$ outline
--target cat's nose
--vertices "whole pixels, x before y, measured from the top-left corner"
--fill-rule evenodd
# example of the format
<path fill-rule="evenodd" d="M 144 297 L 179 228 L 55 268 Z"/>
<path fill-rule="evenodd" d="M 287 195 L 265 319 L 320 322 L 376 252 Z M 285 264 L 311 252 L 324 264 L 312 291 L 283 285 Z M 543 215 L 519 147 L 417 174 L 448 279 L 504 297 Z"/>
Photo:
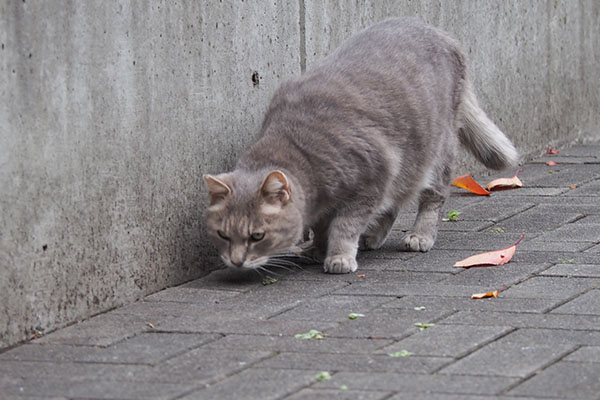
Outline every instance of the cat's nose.
<path fill-rule="evenodd" d="M 232 264 L 236 267 L 242 267 L 244 263 L 244 260 L 232 260 L 234 259 L 230 260 Z"/>

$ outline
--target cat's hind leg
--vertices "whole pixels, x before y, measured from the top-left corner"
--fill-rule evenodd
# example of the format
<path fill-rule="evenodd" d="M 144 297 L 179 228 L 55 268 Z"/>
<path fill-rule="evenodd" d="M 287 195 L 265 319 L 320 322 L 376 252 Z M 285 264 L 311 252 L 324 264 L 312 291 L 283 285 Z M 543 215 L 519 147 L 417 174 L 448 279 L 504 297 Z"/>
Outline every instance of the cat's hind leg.
<path fill-rule="evenodd" d="M 417 251 L 426 252 L 431 249 L 437 237 L 439 213 L 443 205 L 449 194 L 449 186 L 452 168 L 445 166 L 440 168 L 439 173 L 432 176 L 434 182 L 429 182 L 421 191 L 419 197 L 419 203 L 417 216 L 414 224 L 411 230 L 401 239 L 401 245 L 405 251 Z"/>
<path fill-rule="evenodd" d="M 399 207 L 392 207 L 392 208 L 376 216 L 374 220 L 363 234 L 361 237 L 360 246 L 360 250 L 372 250 L 379 249 L 385 242 L 391 231 L 399 212 Z"/>

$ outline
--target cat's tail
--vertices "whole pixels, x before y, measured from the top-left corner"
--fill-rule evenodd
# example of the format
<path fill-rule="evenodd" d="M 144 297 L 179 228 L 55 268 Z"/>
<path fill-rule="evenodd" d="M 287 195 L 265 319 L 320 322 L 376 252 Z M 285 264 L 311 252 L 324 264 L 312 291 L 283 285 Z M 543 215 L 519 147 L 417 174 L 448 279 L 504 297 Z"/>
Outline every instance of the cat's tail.
<path fill-rule="evenodd" d="M 460 113 L 462 120 L 462 124 L 459 130 L 459 137 L 461 144 L 467 148 L 475 157 L 487 167 L 492 169 L 499 170 L 515 165 L 519 162 L 519 157 L 517 151 L 511 142 L 501 130 L 492 122 L 481 108 L 478 103 L 470 81 L 465 78 L 460 107 Z"/>

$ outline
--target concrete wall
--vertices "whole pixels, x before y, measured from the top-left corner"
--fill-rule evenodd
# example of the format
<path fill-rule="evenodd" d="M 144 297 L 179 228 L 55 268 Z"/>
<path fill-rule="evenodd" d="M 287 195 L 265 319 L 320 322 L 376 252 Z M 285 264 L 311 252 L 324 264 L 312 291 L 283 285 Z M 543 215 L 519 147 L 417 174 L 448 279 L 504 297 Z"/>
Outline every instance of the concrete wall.
<path fill-rule="evenodd" d="M 422 1 L 364 0 L 353 2 L 322 0 L 276 1 L 86 1 L 0 0 L 0 348 L 21 341 L 38 331 L 45 332 L 197 276 L 216 266 L 202 226 L 205 195 L 201 174 L 229 169 L 253 138 L 273 90 L 284 79 L 299 74 L 355 31 L 390 15 L 416 15 L 453 33 L 462 41 L 470 56 L 472 73 L 481 101 L 490 115 L 513 138 L 523 153 L 538 152 L 548 144 L 598 136 L 600 97 L 600 10 L 597 1 Z M 465 157 L 464 168 L 470 168 L 471 161 Z"/>

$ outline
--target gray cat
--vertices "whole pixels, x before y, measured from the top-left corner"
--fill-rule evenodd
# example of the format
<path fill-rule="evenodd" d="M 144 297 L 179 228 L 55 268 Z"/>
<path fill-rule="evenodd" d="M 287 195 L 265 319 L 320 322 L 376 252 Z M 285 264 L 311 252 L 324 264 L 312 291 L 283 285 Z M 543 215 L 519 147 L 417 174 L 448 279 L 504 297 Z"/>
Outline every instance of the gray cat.
<path fill-rule="evenodd" d="M 512 144 L 479 107 L 466 71 L 465 58 L 457 42 L 438 30 L 413 19 L 400 18 L 386 20 L 356 34 L 306 74 L 283 84 L 275 93 L 262 125 L 260 139 L 242 156 L 233 172 L 205 177 L 210 197 L 207 218 L 208 232 L 226 265 L 241 268 L 259 268 L 290 252 L 301 239 L 306 228 L 311 228 L 314 234 L 312 255 L 323 260 L 324 272 L 347 273 L 357 270 L 356 254 L 360 244 L 365 249 L 376 249 L 383 245 L 402 205 L 412 198 L 419 200 L 418 213 L 413 228 L 401 239 L 401 250 L 427 252 L 436 240 L 439 211 L 448 195 L 458 144 L 462 144 L 488 168 L 501 169 L 518 163 L 518 155 Z"/>

